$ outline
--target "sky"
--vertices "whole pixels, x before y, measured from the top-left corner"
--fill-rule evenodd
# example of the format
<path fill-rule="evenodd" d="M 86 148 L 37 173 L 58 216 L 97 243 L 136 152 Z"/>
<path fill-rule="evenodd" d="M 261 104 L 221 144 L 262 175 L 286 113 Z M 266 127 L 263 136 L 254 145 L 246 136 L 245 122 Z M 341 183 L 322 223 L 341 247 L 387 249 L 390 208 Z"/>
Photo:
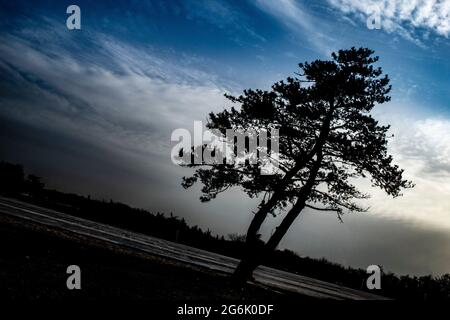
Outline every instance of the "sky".
<path fill-rule="evenodd" d="M 170 212 L 216 234 L 245 233 L 257 203 L 236 188 L 209 203 L 199 203 L 199 186 L 185 191 L 180 184 L 181 178 L 192 173 L 187 169 L 178 167 L 170 161 L 171 133 L 178 128 L 193 130 L 194 121 L 205 121 L 209 112 L 217 112 L 231 106 L 223 97 L 224 93 L 238 94 L 247 88 L 269 89 L 272 84 L 298 72 L 298 63 L 315 59 L 329 59 L 332 51 L 353 47 L 370 47 L 380 58 L 379 64 L 390 77 L 393 88 L 390 102 L 374 109 L 373 114 L 383 123 L 390 124 L 394 138 L 390 139 L 389 149 L 398 165 L 405 169 L 405 176 L 416 184 L 416 188 L 405 191 L 403 197 L 392 199 L 363 181 L 359 187 L 372 195 L 367 213 L 346 214 L 342 224 L 334 214 L 305 211 L 293 225 L 279 247 L 293 249 L 300 254 L 362 268 L 375 264 L 399 274 L 438 275 L 450 272 L 450 44 L 450 0 L 393 0 L 389 1 L 347 0 L 302 1 L 298 0 L 271 0 L 72 1 L 0 1 L 0 159 L 21 163 L 31 172 L 44 177 L 49 187 L 103 199 L 112 199 L 154 211 Z M 66 26 L 67 6 L 77 4 L 81 11 L 81 30 L 69 30 Z M 281 216 L 267 220 L 263 230 L 265 238 L 270 235 Z"/>

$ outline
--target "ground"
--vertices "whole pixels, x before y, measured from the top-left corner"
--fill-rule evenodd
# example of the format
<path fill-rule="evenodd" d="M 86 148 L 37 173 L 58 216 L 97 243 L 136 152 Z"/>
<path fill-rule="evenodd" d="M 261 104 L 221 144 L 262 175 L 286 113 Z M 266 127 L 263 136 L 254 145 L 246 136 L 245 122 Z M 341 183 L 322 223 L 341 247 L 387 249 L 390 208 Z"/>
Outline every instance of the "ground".
<path fill-rule="evenodd" d="M 0 215 L 0 242 L 2 247 L 0 257 L 0 297 L 14 300 L 44 300 L 79 299 L 83 300 L 120 299 L 147 301 L 193 302 L 198 301 L 220 303 L 234 301 L 269 301 L 274 303 L 288 299 L 303 300 L 307 298 L 289 293 L 275 291 L 266 287 L 250 284 L 240 289 L 232 286 L 227 275 L 213 272 L 157 257 L 135 252 L 113 245 L 56 229 L 50 229 L 15 218 Z M 66 286 L 67 275 L 66 270 L 69 265 L 77 265 L 81 268 L 82 290 L 68 290 Z"/>

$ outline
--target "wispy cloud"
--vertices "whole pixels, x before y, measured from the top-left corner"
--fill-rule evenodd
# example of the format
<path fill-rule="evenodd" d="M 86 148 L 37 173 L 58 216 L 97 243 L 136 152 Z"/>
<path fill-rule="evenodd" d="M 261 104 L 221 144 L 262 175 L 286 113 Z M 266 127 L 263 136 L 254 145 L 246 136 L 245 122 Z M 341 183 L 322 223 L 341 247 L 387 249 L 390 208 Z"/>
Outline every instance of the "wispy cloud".
<path fill-rule="evenodd" d="M 262 43 L 267 41 L 256 29 L 251 26 L 246 15 L 240 11 L 231 3 L 225 1 L 215 0 L 186 0 L 182 2 L 187 14 L 188 19 L 205 21 L 219 28 L 223 31 L 238 44 L 244 45 L 248 44 L 248 37 L 257 42 Z"/>
<path fill-rule="evenodd" d="M 76 54 L 64 49 L 62 42 L 59 51 L 55 46 L 48 50 L 44 47 L 35 48 L 28 37 L 5 35 L 1 37 L 0 50 L 0 66 L 5 93 L 0 100 L 0 114 L 11 119 L 35 126 L 58 131 L 118 152 L 126 151 L 145 154 L 158 153 L 169 157 L 170 133 L 174 128 L 182 127 L 198 119 L 203 119 L 208 112 L 222 105 L 224 88 L 216 80 L 216 76 L 154 55 L 148 50 L 140 49 L 106 37 L 95 37 L 96 51 L 102 53 L 95 58 L 81 48 Z"/>
<path fill-rule="evenodd" d="M 256 0 L 255 3 L 261 10 L 275 17 L 283 24 L 289 28 L 294 32 L 299 32 L 307 42 L 309 42 L 313 50 L 317 51 L 321 54 L 328 56 L 334 50 L 338 47 L 336 44 L 337 39 L 333 38 L 321 31 L 326 27 L 324 21 L 317 19 L 306 10 L 299 1 L 293 0 L 281 0 L 277 1 L 265 0 Z"/>

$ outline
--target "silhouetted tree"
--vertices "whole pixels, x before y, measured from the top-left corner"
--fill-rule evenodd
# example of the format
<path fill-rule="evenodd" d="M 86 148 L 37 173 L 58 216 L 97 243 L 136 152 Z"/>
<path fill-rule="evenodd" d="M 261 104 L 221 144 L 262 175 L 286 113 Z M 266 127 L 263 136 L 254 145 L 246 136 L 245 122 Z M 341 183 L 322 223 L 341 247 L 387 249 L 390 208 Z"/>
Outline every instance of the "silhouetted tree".
<path fill-rule="evenodd" d="M 364 48 L 353 48 L 333 53 L 330 61 L 317 60 L 299 64 L 300 70 L 296 77 L 275 83 L 269 91 L 247 89 L 238 97 L 226 95 L 233 103 L 240 103 L 240 110 L 233 108 L 209 116 L 208 129 L 218 129 L 223 135 L 229 128 L 237 131 L 279 128 L 279 171 L 273 175 L 261 175 L 260 168 L 264 163 L 239 162 L 234 164 L 214 163 L 186 164 L 190 167 L 198 167 L 193 176 L 183 179 L 183 185 L 186 189 L 199 180 L 203 184 L 201 201 L 212 200 L 220 193 L 234 186 L 240 186 L 250 197 L 263 196 L 246 235 L 248 253 L 241 261 L 234 274 L 236 280 L 243 281 L 251 277 L 254 269 L 264 261 L 264 256 L 275 249 L 293 222 L 304 208 L 336 212 L 340 220 L 343 211 L 366 211 L 354 201 L 367 198 L 367 194 L 360 192 L 352 182 L 357 178 L 369 176 L 373 185 L 379 187 L 393 197 L 400 196 L 401 189 L 412 187 L 412 183 L 402 178 L 403 171 L 392 163 L 393 159 L 387 152 L 387 134 L 389 126 L 380 126 L 370 113 L 374 106 L 391 100 L 388 94 L 391 88 L 388 76 L 382 74 L 382 69 L 373 66 L 378 59 L 372 50 Z M 256 250 L 261 226 L 268 214 L 273 214 L 279 209 L 286 209 L 286 213 L 281 223 L 264 246 L 264 251 Z"/>
<path fill-rule="evenodd" d="M 25 182 L 27 190 L 32 194 L 37 195 L 45 188 L 45 184 L 42 182 L 42 178 L 35 175 L 29 174 L 31 175 L 28 175 L 26 182 Z"/>
<path fill-rule="evenodd" d="M 0 192 L 4 193 L 13 194 L 19 193 L 23 191 L 24 187 L 24 170 L 22 165 L 14 164 L 8 162 L 0 161 Z"/>

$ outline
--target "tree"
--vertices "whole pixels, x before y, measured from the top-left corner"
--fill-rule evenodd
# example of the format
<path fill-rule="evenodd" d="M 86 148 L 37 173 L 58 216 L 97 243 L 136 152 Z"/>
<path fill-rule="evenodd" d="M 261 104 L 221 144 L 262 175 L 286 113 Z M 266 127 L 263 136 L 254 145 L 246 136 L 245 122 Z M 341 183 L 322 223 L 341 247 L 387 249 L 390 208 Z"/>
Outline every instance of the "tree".
<path fill-rule="evenodd" d="M 24 179 L 24 170 L 22 165 L 14 164 L 8 162 L 0 161 L 0 192 L 3 193 L 15 194 L 19 193 L 23 191 L 25 182 Z"/>
<path fill-rule="evenodd" d="M 231 164 L 225 162 L 211 163 L 186 163 L 185 166 L 197 168 L 191 177 L 184 177 L 182 185 L 187 189 L 199 181 L 203 184 L 201 201 L 212 200 L 220 193 L 234 186 L 238 186 L 251 197 L 259 197 L 261 201 L 247 231 L 246 242 L 248 253 L 235 270 L 234 278 L 240 282 L 250 279 L 254 270 L 263 261 L 268 252 L 275 250 L 293 222 L 304 208 L 322 211 L 335 211 L 339 219 L 347 211 L 367 211 L 359 203 L 359 199 L 367 199 L 369 195 L 358 190 L 354 183 L 357 178 L 369 177 L 373 185 L 379 187 L 393 197 L 401 196 L 401 189 L 413 187 L 411 182 L 402 178 L 403 170 L 393 163 L 393 157 L 387 153 L 388 134 L 389 126 L 380 125 L 369 112 L 377 105 L 391 100 L 388 94 L 391 89 L 388 76 L 383 74 L 382 69 L 373 65 L 379 60 L 371 49 L 364 48 L 353 48 L 333 53 L 330 61 L 317 60 L 299 64 L 300 72 L 284 81 L 276 82 L 269 91 L 248 89 L 238 97 L 225 95 L 232 103 L 241 104 L 239 109 L 233 108 L 217 113 L 210 113 L 207 128 L 219 130 L 223 134 L 229 129 L 238 130 L 254 130 L 278 128 L 279 157 L 277 161 L 279 170 L 273 175 L 261 175 L 259 168 L 264 164 L 244 162 Z M 259 229 L 269 214 L 275 215 L 278 211 L 284 214 L 284 218 L 261 250 Z M 275 141 L 271 136 L 269 142 Z"/>
<path fill-rule="evenodd" d="M 26 187 L 28 191 L 29 192 L 34 195 L 39 195 L 39 193 L 41 193 L 45 187 L 45 185 L 42 181 L 42 178 L 35 175 L 29 174 L 26 181 Z"/>

